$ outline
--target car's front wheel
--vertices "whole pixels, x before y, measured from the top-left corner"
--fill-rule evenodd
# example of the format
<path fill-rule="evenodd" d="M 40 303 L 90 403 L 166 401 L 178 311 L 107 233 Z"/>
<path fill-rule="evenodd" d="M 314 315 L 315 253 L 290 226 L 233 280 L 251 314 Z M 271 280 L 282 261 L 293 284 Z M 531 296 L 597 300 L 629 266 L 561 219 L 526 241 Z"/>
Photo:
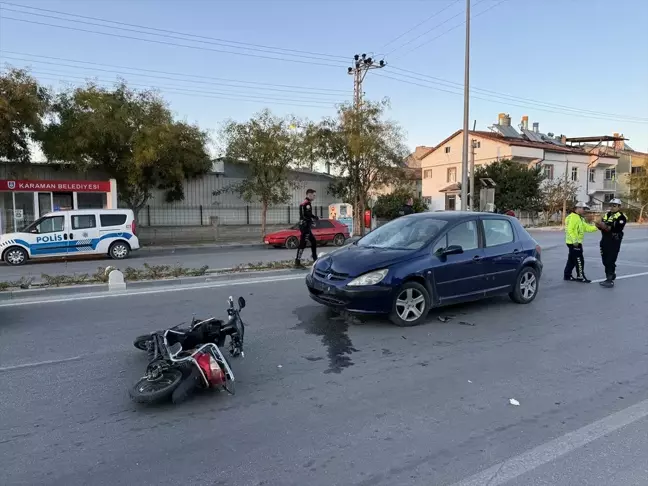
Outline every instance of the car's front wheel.
<path fill-rule="evenodd" d="M 411 281 L 403 284 L 397 292 L 392 307 L 392 311 L 390 314 L 390 320 L 396 325 L 402 327 L 407 327 L 416 326 L 422 323 L 425 319 L 430 308 L 431 302 L 430 296 L 426 288 L 418 282 Z"/>
<path fill-rule="evenodd" d="M 533 301 L 537 296 L 539 285 L 539 275 L 537 270 L 533 267 L 527 266 L 522 269 L 518 275 L 513 290 L 508 296 L 515 302 L 519 304 L 527 304 Z"/>
<path fill-rule="evenodd" d="M 285 246 L 288 249 L 296 249 L 299 245 L 299 239 L 293 235 L 286 239 Z"/>

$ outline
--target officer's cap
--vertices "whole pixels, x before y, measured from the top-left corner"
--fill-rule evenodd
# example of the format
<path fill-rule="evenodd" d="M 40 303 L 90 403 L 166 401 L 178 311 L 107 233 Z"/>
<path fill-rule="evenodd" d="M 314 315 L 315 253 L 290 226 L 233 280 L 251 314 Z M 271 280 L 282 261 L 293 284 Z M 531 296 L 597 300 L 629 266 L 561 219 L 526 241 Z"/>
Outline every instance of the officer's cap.
<path fill-rule="evenodd" d="M 586 203 L 582 202 L 578 202 L 577 204 L 576 202 L 575 208 L 580 208 L 589 209 L 589 207 Z"/>
<path fill-rule="evenodd" d="M 621 199 L 615 198 L 611 200 L 610 199 L 609 204 L 614 205 L 622 205 L 622 201 L 620 200 Z"/>

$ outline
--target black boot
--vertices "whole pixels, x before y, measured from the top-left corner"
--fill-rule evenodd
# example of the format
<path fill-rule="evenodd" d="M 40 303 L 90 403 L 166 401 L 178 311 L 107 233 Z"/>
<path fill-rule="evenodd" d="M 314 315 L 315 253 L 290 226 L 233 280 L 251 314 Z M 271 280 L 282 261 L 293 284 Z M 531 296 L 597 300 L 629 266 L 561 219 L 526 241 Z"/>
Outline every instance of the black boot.
<path fill-rule="evenodd" d="M 602 282 L 600 282 L 600 285 L 605 288 L 610 288 L 614 287 L 614 279 L 615 275 L 613 274 L 610 274 L 606 275 L 606 280 Z"/>
<path fill-rule="evenodd" d="M 589 279 L 584 275 L 583 276 L 579 276 L 575 279 L 578 281 L 584 283 L 591 283 L 591 280 Z"/>
<path fill-rule="evenodd" d="M 300 268 L 298 269 L 304 268 L 303 264 L 302 264 L 300 259 L 295 259 L 295 260 L 294 264 L 295 268 Z"/>

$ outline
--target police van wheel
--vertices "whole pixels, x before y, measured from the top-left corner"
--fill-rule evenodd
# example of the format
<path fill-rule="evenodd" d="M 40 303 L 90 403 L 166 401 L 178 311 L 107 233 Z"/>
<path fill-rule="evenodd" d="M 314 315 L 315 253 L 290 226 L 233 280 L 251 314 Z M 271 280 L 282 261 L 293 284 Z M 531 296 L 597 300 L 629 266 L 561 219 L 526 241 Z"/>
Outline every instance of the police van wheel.
<path fill-rule="evenodd" d="M 120 260 L 124 259 L 128 257 L 130 252 L 130 247 L 124 242 L 119 241 L 114 243 L 110 246 L 109 253 L 110 257 L 116 260 Z"/>
<path fill-rule="evenodd" d="M 286 248 L 291 249 L 297 249 L 299 242 L 298 238 L 292 236 L 287 239 L 285 244 Z"/>
<path fill-rule="evenodd" d="M 19 247 L 11 247 L 5 251 L 4 256 L 4 261 L 9 265 L 15 266 L 22 265 L 26 263 L 28 259 L 28 255 L 26 251 Z"/>

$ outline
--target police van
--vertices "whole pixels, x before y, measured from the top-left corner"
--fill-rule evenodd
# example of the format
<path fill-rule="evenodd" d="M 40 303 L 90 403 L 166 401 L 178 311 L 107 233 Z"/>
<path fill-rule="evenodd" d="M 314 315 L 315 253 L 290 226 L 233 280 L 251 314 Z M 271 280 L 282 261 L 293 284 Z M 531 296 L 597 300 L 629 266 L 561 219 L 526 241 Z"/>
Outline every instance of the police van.
<path fill-rule="evenodd" d="M 10 265 L 22 265 L 30 259 L 88 255 L 107 255 L 114 259 L 120 260 L 128 257 L 131 251 L 140 249 L 139 240 L 135 233 L 136 227 L 133 210 L 124 209 L 112 210 L 104 209 L 95 210 L 73 210 L 48 213 L 19 232 L 0 235 L 0 255 L 3 261 Z"/>

